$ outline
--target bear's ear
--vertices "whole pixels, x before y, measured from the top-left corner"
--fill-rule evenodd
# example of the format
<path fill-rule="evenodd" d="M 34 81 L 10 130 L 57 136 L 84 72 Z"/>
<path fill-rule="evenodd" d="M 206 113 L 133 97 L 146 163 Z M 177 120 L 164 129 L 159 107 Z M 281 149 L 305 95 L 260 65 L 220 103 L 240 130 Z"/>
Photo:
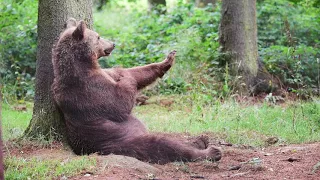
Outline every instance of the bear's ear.
<path fill-rule="evenodd" d="M 82 40 L 84 36 L 84 31 L 85 33 L 86 26 L 85 22 L 81 20 L 78 25 L 74 32 L 72 33 L 74 34 L 72 34 L 74 38 L 78 40 Z"/>
<path fill-rule="evenodd" d="M 77 23 L 76 19 L 72 18 L 70 18 L 66 21 L 65 28 L 76 27 L 77 25 Z"/>

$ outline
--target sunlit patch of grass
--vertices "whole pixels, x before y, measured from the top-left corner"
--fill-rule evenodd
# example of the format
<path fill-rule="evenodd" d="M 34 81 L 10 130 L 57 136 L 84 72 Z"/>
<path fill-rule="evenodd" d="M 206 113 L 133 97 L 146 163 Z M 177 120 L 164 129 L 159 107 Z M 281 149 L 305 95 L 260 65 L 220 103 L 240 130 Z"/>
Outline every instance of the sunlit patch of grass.
<path fill-rule="evenodd" d="M 32 108 L 27 108 L 27 110 L 25 111 L 19 111 L 15 110 L 7 104 L 3 104 L 2 107 L 2 126 L 3 138 L 5 141 L 9 139 L 17 138 L 21 136 L 28 125 L 32 117 Z"/>
<path fill-rule="evenodd" d="M 261 104 L 246 106 L 233 102 L 224 102 L 226 103 L 215 102 L 205 105 L 199 104 L 199 102 L 192 102 L 192 104 L 186 104 L 186 101 L 180 102 L 179 101 L 169 108 L 165 108 L 155 104 L 135 108 L 135 114 L 146 123 L 150 131 L 161 132 L 187 132 L 193 134 L 200 134 L 204 132 L 213 132 L 226 141 L 237 144 L 243 144 L 255 146 L 260 146 L 265 144 L 266 137 L 277 137 L 280 143 L 303 143 L 316 141 L 320 141 L 320 103 L 316 101 L 308 102 L 298 102 L 290 103 L 286 106 Z"/>
<path fill-rule="evenodd" d="M 27 159 L 27 158 L 11 156 L 12 157 L 6 157 L 4 162 L 5 166 L 5 178 L 8 179 L 56 179 L 60 177 L 69 177 L 77 175 L 83 172 L 88 172 L 94 169 L 97 163 L 95 158 L 88 156 L 79 156 L 69 159 L 63 161 L 55 159 L 50 159 L 45 160 L 36 158 Z"/>

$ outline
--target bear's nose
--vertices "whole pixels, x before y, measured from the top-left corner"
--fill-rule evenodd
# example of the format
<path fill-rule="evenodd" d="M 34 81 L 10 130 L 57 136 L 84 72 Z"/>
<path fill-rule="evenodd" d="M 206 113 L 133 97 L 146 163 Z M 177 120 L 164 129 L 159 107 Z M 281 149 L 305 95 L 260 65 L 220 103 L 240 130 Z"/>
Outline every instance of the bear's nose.
<path fill-rule="evenodd" d="M 116 44 L 114 42 L 113 44 L 113 48 L 115 48 Z"/>

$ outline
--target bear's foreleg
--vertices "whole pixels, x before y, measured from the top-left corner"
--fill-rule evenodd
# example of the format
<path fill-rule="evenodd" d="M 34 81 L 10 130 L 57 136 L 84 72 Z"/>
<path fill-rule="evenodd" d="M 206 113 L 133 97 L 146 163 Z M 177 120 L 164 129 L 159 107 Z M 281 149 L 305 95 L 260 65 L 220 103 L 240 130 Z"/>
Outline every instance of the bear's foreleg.
<path fill-rule="evenodd" d="M 172 66 L 174 62 L 175 58 L 176 51 L 171 51 L 168 55 L 165 60 L 159 63 L 153 63 L 148 65 L 131 68 L 126 69 L 122 69 L 125 71 L 124 75 L 128 75 L 134 77 L 132 78 L 136 79 L 137 85 L 137 89 L 139 90 L 153 83 L 157 79 L 162 77 Z"/>

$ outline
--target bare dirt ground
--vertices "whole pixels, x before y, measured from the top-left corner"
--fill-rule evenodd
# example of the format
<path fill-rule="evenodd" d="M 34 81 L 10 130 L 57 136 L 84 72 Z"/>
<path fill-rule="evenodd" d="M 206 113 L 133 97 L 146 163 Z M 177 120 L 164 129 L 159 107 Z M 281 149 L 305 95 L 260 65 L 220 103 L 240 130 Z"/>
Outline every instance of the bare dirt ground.
<path fill-rule="evenodd" d="M 211 162 L 207 161 L 186 163 L 178 162 L 171 163 L 164 165 L 151 164 L 145 163 L 129 157 L 112 155 L 108 156 L 100 156 L 94 155 L 97 159 L 97 167 L 91 172 L 84 172 L 80 175 L 68 179 L 134 179 L 191 179 L 309 179 L 320 179 L 320 142 L 307 144 L 302 144 L 283 146 L 271 146 L 264 148 L 250 148 L 243 146 L 238 146 L 225 143 L 213 142 L 209 143 L 221 148 L 223 156 L 220 162 Z M 10 150 L 11 155 L 27 157 L 65 159 L 74 155 L 69 151 L 65 150 L 60 144 L 54 144 L 49 148 L 44 148 L 40 149 L 35 147 L 26 146 L 18 149 L 14 148 Z M 173 136 L 191 140 L 184 134 L 173 134 Z"/>

